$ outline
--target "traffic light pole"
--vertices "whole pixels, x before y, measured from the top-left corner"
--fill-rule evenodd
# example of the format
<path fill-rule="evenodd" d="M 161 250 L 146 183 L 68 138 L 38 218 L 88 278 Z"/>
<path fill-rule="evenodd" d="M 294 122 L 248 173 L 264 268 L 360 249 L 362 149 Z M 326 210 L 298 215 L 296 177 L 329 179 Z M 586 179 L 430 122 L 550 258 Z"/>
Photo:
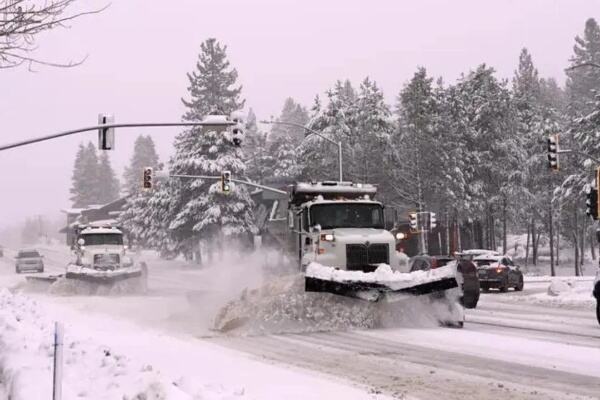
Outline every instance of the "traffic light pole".
<path fill-rule="evenodd" d="M 557 154 L 573 154 L 581 156 L 592 160 L 600 164 L 600 159 L 595 158 L 595 157 L 583 152 L 575 150 L 566 149 L 564 150 L 559 150 L 558 149 Z"/>
<path fill-rule="evenodd" d="M 26 140 L 6 145 L 0 145 L 0 151 L 28 145 L 62 137 L 90 131 L 98 131 L 99 129 L 118 128 L 158 127 L 186 127 L 209 126 L 231 126 L 236 124 L 228 121 L 217 124 L 213 122 L 169 122 L 147 123 L 123 123 L 103 124 L 60 132 L 54 134 Z"/>
<path fill-rule="evenodd" d="M 288 195 L 288 192 L 278 189 L 263 185 L 247 181 L 235 179 L 231 178 L 230 180 L 233 182 L 261 189 L 280 194 Z M 173 178 L 201 179 L 212 180 L 220 180 L 221 176 L 194 175 L 177 174 L 169 174 L 168 177 Z"/>

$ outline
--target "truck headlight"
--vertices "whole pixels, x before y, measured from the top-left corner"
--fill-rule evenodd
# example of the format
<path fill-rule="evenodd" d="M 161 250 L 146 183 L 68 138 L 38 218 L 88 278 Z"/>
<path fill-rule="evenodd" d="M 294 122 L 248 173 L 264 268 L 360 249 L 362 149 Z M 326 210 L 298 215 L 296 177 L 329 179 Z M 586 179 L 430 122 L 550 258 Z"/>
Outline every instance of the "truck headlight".
<path fill-rule="evenodd" d="M 329 233 L 330 234 L 321 234 L 320 238 L 322 242 L 323 241 L 328 241 L 332 242 L 335 241 L 335 238 L 333 234 Z"/>
<path fill-rule="evenodd" d="M 123 266 L 125 267 L 129 267 L 133 265 L 133 261 L 130 256 L 125 256 L 122 258 Z"/>
<path fill-rule="evenodd" d="M 402 232 L 398 232 L 397 234 L 396 232 L 396 238 L 397 240 L 401 240 L 406 239 L 407 236 L 406 233 Z"/>

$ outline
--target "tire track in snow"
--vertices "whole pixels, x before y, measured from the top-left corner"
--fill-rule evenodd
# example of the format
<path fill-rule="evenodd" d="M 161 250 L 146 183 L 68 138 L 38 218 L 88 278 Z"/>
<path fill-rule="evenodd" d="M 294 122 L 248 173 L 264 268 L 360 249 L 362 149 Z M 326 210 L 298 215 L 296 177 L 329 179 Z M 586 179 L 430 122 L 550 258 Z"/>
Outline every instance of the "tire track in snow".
<path fill-rule="evenodd" d="M 446 399 L 485 398 L 536 399 L 569 399 L 582 397 L 595 398 L 600 391 L 600 378 L 556 370 L 461 353 L 459 347 L 453 351 L 441 350 L 382 338 L 356 332 L 333 333 L 290 334 L 255 337 L 224 337 L 209 339 L 215 343 L 249 353 L 263 359 L 318 371 L 373 387 L 395 396 L 405 393 L 425 398 L 438 398 L 443 393 Z"/>

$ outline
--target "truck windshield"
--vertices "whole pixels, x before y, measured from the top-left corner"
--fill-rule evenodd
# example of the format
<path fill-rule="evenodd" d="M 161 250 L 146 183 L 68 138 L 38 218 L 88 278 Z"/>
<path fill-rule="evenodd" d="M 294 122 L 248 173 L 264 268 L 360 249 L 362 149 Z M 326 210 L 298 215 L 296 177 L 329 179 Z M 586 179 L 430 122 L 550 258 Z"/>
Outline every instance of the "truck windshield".
<path fill-rule="evenodd" d="M 347 228 L 369 228 L 384 229 L 383 212 L 381 205 L 377 204 L 355 203 L 332 203 L 328 204 L 323 204 L 313 205 L 310 209 L 311 225 L 319 224 L 322 229 Z"/>
<path fill-rule="evenodd" d="M 85 242 L 84 246 L 103 245 L 123 245 L 123 239 L 121 234 L 86 234 L 81 236 Z"/>

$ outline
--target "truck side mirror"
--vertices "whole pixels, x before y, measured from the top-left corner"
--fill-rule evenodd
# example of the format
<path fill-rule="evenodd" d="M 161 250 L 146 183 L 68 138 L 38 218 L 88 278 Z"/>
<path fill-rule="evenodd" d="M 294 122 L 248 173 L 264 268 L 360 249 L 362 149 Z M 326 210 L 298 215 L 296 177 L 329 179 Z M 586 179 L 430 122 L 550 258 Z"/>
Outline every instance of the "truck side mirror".
<path fill-rule="evenodd" d="M 288 227 L 291 229 L 295 228 L 294 227 L 294 214 L 292 210 L 288 211 Z"/>

